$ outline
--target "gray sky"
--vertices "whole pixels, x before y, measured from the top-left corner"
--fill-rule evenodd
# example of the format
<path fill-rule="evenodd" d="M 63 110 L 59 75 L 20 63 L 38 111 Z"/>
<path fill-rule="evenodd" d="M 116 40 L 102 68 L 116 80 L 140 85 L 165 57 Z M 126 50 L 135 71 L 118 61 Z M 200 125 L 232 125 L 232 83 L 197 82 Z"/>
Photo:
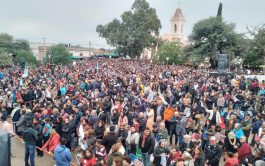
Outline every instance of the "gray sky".
<path fill-rule="evenodd" d="M 46 37 L 48 42 L 60 42 L 87 45 L 90 40 L 93 46 L 102 47 L 106 47 L 106 43 L 104 39 L 98 37 L 98 35 L 95 29 L 98 24 L 106 24 L 114 18 L 119 18 L 122 13 L 126 10 L 129 10 L 134 0 L 0 0 L 0 33 L 8 33 L 12 35 L 16 38 L 22 38 L 31 41 L 42 41 L 41 38 Z M 251 27 L 265 23 L 265 0 L 180 0 L 180 6 L 186 19 L 186 29 L 185 31 L 187 35 L 191 33 L 193 24 L 202 19 L 207 17 L 216 15 L 219 2 L 223 2 L 223 15 L 226 21 L 236 23 L 238 32 L 246 32 L 246 25 Z M 157 14 L 162 24 L 161 34 L 170 31 L 170 19 L 178 5 L 179 0 L 148 0 L 151 6 L 157 10 Z"/>

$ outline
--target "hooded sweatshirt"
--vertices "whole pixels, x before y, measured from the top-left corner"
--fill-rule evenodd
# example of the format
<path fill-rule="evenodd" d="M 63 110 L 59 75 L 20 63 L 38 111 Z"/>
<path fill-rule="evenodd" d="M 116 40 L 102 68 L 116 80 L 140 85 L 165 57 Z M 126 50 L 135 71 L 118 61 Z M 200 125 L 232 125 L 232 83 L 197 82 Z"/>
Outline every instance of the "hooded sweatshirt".
<path fill-rule="evenodd" d="M 55 149 L 54 154 L 54 158 L 56 162 L 56 166 L 70 166 L 70 163 L 72 159 L 71 153 L 69 149 L 65 147 L 67 146 L 63 145 L 58 145 Z"/>

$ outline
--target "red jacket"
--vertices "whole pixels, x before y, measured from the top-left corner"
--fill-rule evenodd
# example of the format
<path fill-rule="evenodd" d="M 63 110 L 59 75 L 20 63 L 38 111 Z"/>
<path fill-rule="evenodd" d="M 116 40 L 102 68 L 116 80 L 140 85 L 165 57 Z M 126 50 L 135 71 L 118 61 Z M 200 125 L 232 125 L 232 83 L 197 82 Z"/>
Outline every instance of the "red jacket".
<path fill-rule="evenodd" d="M 49 139 L 42 148 L 42 149 L 46 150 L 44 149 L 47 149 L 51 152 L 53 152 L 57 145 L 59 145 L 60 141 L 60 136 L 57 132 L 56 134 L 52 136 L 51 135 Z"/>
<path fill-rule="evenodd" d="M 250 146 L 246 143 L 243 143 L 238 149 L 238 159 L 240 160 L 244 160 L 250 153 L 251 155 L 251 150 Z"/>
<path fill-rule="evenodd" d="M 82 158 L 80 162 L 81 166 L 94 166 L 96 163 L 96 158 L 86 159 Z"/>

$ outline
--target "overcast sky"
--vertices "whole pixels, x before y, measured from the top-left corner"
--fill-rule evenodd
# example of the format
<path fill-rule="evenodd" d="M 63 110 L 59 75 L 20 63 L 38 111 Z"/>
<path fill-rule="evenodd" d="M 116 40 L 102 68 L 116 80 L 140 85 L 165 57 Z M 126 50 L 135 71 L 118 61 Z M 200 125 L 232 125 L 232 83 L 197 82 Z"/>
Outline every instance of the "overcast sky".
<path fill-rule="evenodd" d="M 106 24 L 114 18 L 119 18 L 122 13 L 126 10 L 129 10 L 134 0 L 0 0 L 0 33 L 8 33 L 12 35 L 16 38 L 22 38 L 31 41 L 44 41 L 40 38 L 46 37 L 48 42 L 53 42 L 57 43 L 61 42 L 68 43 L 86 45 L 91 41 L 92 45 L 106 47 L 106 43 L 104 39 L 99 38 L 95 29 L 98 24 Z M 256 25 L 260 25 L 265 23 L 265 0 L 180 0 L 180 6 L 186 19 L 186 27 L 185 32 L 188 36 L 191 33 L 193 24 L 202 19 L 207 17 L 216 15 L 219 2 L 223 2 L 223 15 L 226 21 L 236 23 L 238 32 L 246 32 L 246 26 L 252 27 Z M 162 25 L 161 34 L 170 31 L 170 19 L 178 6 L 178 0 L 148 0 L 151 7 L 155 8 Z"/>

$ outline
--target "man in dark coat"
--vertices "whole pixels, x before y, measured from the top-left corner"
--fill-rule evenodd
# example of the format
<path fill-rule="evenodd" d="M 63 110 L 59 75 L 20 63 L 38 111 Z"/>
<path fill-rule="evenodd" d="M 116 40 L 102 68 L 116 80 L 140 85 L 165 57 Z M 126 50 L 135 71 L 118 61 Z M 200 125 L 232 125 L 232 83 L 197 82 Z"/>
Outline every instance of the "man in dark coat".
<path fill-rule="evenodd" d="M 144 131 L 144 132 L 140 137 L 139 141 L 139 145 L 141 149 L 143 158 L 143 162 L 144 166 L 150 166 L 150 156 L 154 151 L 155 143 L 155 139 L 153 135 L 151 135 L 151 130 L 148 128 L 147 127 Z"/>
<path fill-rule="evenodd" d="M 113 145 L 117 142 L 118 138 L 118 137 L 114 131 L 115 130 L 115 126 L 110 126 L 110 130 L 109 134 L 104 137 L 103 140 L 103 145 L 105 146 L 107 154 L 108 153 L 109 153 L 110 150 L 112 146 Z"/>
<path fill-rule="evenodd" d="M 210 143 L 209 145 L 205 147 L 206 163 L 207 164 L 213 166 L 218 166 L 219 164 L 220 158 L 222 154 L 222 150 L 218 145 L 216 141 L 216 139 L 213 135 L 210 139 Z"/>

